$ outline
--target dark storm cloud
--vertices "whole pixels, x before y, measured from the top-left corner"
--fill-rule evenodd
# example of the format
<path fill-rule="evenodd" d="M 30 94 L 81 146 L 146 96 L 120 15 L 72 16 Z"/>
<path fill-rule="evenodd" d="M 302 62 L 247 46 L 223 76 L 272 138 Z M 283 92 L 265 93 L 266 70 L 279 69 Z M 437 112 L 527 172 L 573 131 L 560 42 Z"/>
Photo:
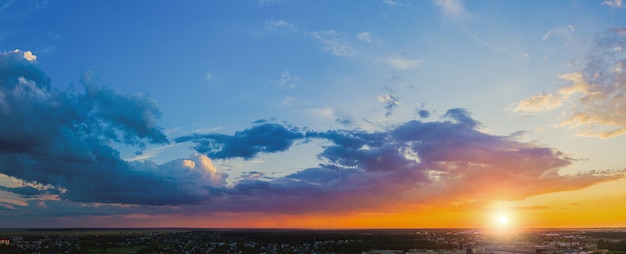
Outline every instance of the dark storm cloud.
<path fill-rule="evenodd" d="M 233 135 L 213 134 L 196 134 L 188 136 L 179 137 L 174 140 L 177 142 L 185 142 L 190 141 L 196 143 L 194 149 L 209 156 L 210 158 L 219 159 L 227 159 L 239 157 L 245 159 L 250 159 L 254 157 L 259 153 L 272 153 L 284 151 L 290 148 L 295 140 L 303 138 L 303 134 L 299 133 L 296 129 L 290 129 L 282 125 L 271 123 L 263 123 L 252 127 L 252 128 L 237 132 Z"/>
<path fill-rule="evenodd" d="M 169 143 L 156 121 L 160 114 L 155 102 L 142 95 L 120 95 L 109 89 L 91 84 L 86 84 L 84 93 L 51 89 L 50 81 L 32 60 L 27 60 L 25 52 L 20 51 L 0 52 L 0 128 L 0 172 L 29 183 L 54 186 L 47 193 L 57 194 L 63 199 L 81 202 L 92 202 L 161 205 L 169 204 L 196 203 L 201 195 L 183 186 L 180 180 L 149 170 L 151 165 L 126 162 L 119 157 L 119 152 L 110 146 L 112 142 L 141 146 L 146 142 L 158 144 Z M 31 187 L 4 188 L 2 190 L 24 195 L 34 195 L 44 193 Z"/>
<path fill-rule="evenodd" d="M 12 187 L 12 188 L 7 187 L 3 186 L 0 186 L 0 190 L 11 192 L 25 196 L 29 196 L 40 195 L 46 193 L 46 191 L 35 188 L 31 186 Z"/>
<path fill-rule="evenodd" d="M 108 123 L 108 127 L 113 129 L 122 133 L 122 142 L 133 145 L 141 145 L 144 138 L 153 143 L 169 143 L 167 137 L 157 125 L 157 119 L 161 116 L 155 101 L 146 97 L 142 94 L 128 95 L 120 95 L 105 87 L 101 87 L 93 85 L 87 85 L 85 92 L 86 97 L 90 99 L 88 103 L 92 108 L 97 107 L 94 117 Z M 116 131 L 109 130 L 110 134 Z"/>

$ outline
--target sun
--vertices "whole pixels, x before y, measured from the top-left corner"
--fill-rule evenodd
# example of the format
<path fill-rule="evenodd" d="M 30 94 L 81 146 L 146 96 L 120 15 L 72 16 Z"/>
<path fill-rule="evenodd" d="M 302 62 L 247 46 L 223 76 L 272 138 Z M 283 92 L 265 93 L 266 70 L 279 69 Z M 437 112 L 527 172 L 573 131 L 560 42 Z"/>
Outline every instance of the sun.
<path fill-rule="evenodd" d="M 509 223 L 509 217 L 505 214 L 499 214 L 497 217 L 497 224 L 502 227 L 507 226 Z"/>
<path fill-rule="evenodd" d="M 511 215 L 509 211 L 503 210 L 499 210 L 497 211 L 492 211 L 494 212 L 490 214 L 490 222 L 494 229 L 503 230 L 507 229 L 506 230 L 510 229 L 513 225 L 511 224 L 513 223 Z"/>
<path fill-rule="evenodd" d="M 485 218 L 488 225 L 489 230 L 494 236 L 499 237 L 503 237 L 507 238 L 513 236 L 518 230 L 518 214 L 513 210 L 505 208 L 500 208 L 498 209 L 494 209 L 487 213 Z"/>

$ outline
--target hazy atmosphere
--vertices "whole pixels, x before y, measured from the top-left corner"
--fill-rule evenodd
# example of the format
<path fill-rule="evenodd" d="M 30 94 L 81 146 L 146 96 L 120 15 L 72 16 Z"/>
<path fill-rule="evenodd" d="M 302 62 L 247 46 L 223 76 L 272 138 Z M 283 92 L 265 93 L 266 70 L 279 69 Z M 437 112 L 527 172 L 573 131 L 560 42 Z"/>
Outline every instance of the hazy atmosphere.
<path fill-rule="evenodd" d="M 0 228 L 53 227 L 145 227 L 328 228 L 499 227 L 626 227 L 626 6 L 621 0 L 527 1 L 394 0 L 350 1 L 253 0 L 245 1 L 7 1 L 0 2 Z"/>

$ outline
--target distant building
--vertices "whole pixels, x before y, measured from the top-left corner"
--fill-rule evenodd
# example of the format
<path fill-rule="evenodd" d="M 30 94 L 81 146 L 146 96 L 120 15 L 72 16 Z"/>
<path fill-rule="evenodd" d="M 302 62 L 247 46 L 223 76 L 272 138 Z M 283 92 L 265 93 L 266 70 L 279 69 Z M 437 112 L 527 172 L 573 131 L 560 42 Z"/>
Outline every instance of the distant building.
<path fill-rule="evenodd" d="M 5 238 L 0 238 L 0 245 L 10 245 L 10 240 Z"/>
<path fill-rule="evenodd" d="M 363 252 L 363 254 L 403 254 L 403 251 L 401 250 L 370 250 L 366 252 Z"/>

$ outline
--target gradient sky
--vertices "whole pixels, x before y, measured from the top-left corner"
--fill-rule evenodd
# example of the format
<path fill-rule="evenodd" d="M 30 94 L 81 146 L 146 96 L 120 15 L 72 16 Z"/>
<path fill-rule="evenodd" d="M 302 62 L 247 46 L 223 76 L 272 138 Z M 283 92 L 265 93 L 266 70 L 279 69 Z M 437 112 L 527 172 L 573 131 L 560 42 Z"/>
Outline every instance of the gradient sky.
<path fill-rule="evenodd" d="M 310 1 L 288 0 L 212 1 L 7 1 L 0 2 L 0 227 L 234 227 L 345 228 L 467 227 L 492 228 L 500 213 L 509 217 L 511 227 L 571 227 L 626 226 L 626 9 L 621 0 L 593 1 L 466 1 L 454 0 Z"/>

